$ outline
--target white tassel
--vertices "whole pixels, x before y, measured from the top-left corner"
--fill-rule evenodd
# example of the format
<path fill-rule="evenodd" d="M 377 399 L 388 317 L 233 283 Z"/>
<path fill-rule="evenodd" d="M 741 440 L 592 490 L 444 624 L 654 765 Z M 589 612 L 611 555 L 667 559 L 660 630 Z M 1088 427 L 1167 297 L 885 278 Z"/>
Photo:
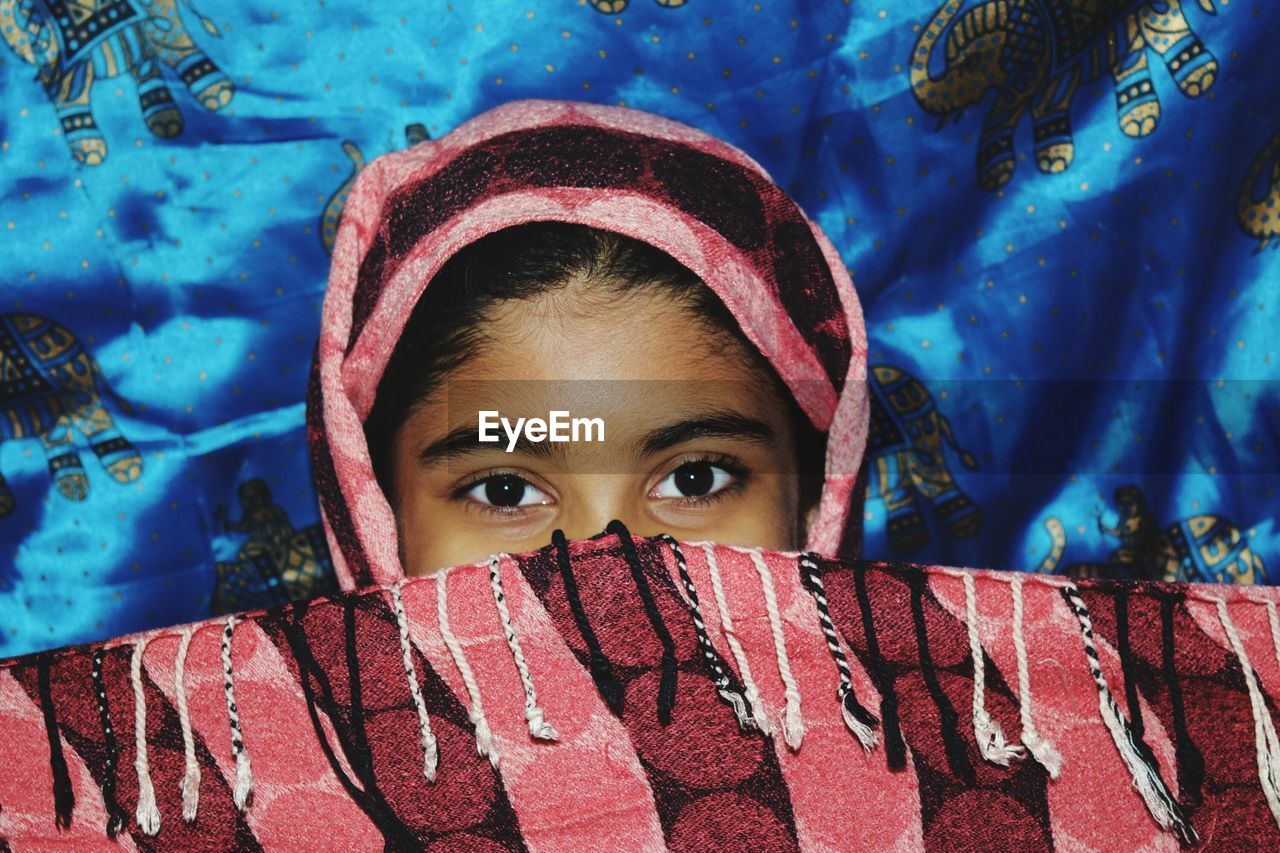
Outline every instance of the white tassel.
<path fill-rule="evenodd" d="M 431 729 L 429 717 L 418 681 L 409 638 L 407 617 L 401 594 L 401 587 L 405 579 L 402 579 L 390 586 L 390 590 L 402 654 L 402 663 L 418 719 L 420 739 L 424 760 L 424 776 L 429 781 L 434 782 L 437 774 L 438 756 L 438 743 Z"/>
<path fill-rule="evenodd" d="M 1280 619 L 1277 615 L 1277 608 L 1275 603 L 1269 599 L 1264 601 L 1267 610 L 1274 650 L 1278 664 L 1280 664 Z"/>
<path fill-rule="evenodd" d="M 1280 742 L 1245 649 L 1229 614 L 1224 600 L 1216 599 L 1219 618 L 1242 669 L 1250 699 L 1255 726 L 1255 738 L 1256 756 L 1261 787 L 1274 819 L 1280 824 Z M 1273 640 L 1277 626 L 1272 621 Z M 1269 614 L 1274 613 L 1269 607 Z"/>
<path fill-rule="evenodd" d="M 499 757 L 484 712 L 479 688 L 460 643 L 450 628 L 447 607 L 447 571 L 441 571 L 436 574 L 437 590 L 437 613 L 442 637 L 459 671 L 469 695 L 471 707 L 468 712 L 469 718 L 474 727 L 478 753 L 489 760 L 494 769 L 498 769 Z"/>
<path fill-rule="evenodd" d="M 1174 831 L 1186 843 L 1195 844 L 1199 837 L 1182 814 L 1180 808 L 1160 777 L 1157 768 L 1147 763 L 1140 752 L 1127 721 L 1108 688 L 1094 640 L 1091 621 L 1087 608 L 1074 583 L 1067 583 L 1061 590 L 1076 616 L 1081 628 L 1088 664 L 1098 690 L 1100 713 L 1125 764 L 1133 778 L 1134 784 L 1153 818 L 1161 828 Z"/>
<path fill-rule="evenodd" d="M 227 618 L 221 640 L 221 658 L 223 666 L 225 698 L 231 732 L 231 745 L 236 767 L 236 777 L 233 792 L 233 800 L 237 808 L 243 812 L 247 807 L 252 793 L 253 778 L 249 755 L 244 742 L 235 696 L 231 651 L 234 628 L 238 620 L 233 614 Z"/>
<path fill-rule="evenodd" d="M 501 578 L 501 555 L 492 555 L 489 560 L 489 569 L 492 591 L 502 628 L 521 680 L 525 697 L 525 715 L 531 737 L 541 740 L 554 741 L 559 739 L 559 734 L 549 723 L 545 722 L 543 709 L 538 705 L 536 690 L 512 621 L 506 601 Z"/>
<path fill-rule="evenodd" d="M 755 712 L 755 725 L 764 735 L 772 735 L 773 727 L 768 714 L 764 709 L 758 688 L 753 679 L 748 660 L 737 636 L 731 614 L 728 607 L 718 567 L 713 543 L 700 543 L 704 551 L 717 608 L 720 614 L 722 630 L 738 668 L 747 701 Z"/>
<path fill-rule="evenodd" d="M 749 552 L 760 577 L 781 679 L 784 685 L 785 707 L 782 721 L 784 740 L 792 751 L 800 749 L 805 731 L 801 710 L 801 696 L 791 670 L 785 643 L 782 622 L 770 569 L 758 549 Z"/>
<path fill-rule="evenodd" d="M 1023 632 L 1024 606 L 1022 589 L 1023 579 L 1021 574 L 1013 573 L 1010 580 L 1013 605 L 1013 640 L 1016 654 L 1022 743 L 1036 761 L 1044 767 L 1051 779 L 1058 779 L 1061 770 L 1062 758 L 1050 741 L 1039 734 L 1033 720 L 1033 702 L 1026 646 Z"/>
<path fill-rule="evenodd" d="M 153 784 L 150 773 L 146 732 L 146 702 L 141 675 L 142 659 L 148 640 L 145 636 L 135 643 L 131 660 L 131 679 L 135 702 L 135 768 L 138 776 L 139 794 L 135 818 L 145 835 L 156 835 L 160 828 L 161 819 L 156 802 Z"/>
<path fill-rule="evenodd" d="M 1012 759 L 1023 757 L 1024 747 L 1017 743 L 1007 743 L 1001 726 L 985 711 L 985 657 L 980 638 L 975 582 L 971 571 L 946 571 L 949 575 L 960 578 L 963 583 L 966 601 L 966 612 L 965 619 L 972 662 L 973 674 L 972 718 L 976 742 L 984 759 L 999 766 L 1008 766 Z"/>
<path fill-rule="evenodd" d="M 183 807 L 182 816 L 184 821 L 193 822 L 197 816 L 201 775 L 199 764 L 196 757 L 194 737 L 191 724 L 184 681 L 185 665 L 189 647 L 193 634 L 193 629 L 189 627 L 182 632 L 175 662 L 175 692 L 177 709 L 184 745 L 185 773 L 181 783 L 181 790 Z"/>

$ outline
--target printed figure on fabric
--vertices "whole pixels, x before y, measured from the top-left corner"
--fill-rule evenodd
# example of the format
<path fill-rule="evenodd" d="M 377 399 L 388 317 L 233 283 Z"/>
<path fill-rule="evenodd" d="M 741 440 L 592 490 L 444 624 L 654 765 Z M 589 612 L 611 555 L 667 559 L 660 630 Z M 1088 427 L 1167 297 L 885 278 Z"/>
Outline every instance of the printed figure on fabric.
<path fill-rule="evenodd" d="M 69 500 L 85 500 L 91 481 L 78 453 L 81 437 L 117 483 L 128 483 L 140 478 L 143 462 L 137 450 L 119 431 L 103 400 L 110 396 L 123 410 L 132 412 L 128 405 L 110 389 L 85 347 L 68 329 L 44 317 L 27 314 L 1 314 L 0 319 L 0 440 L 40 438 L 48 463 L 48 469 L 60 492 Z M 15 495 L 0 474 L 0 517 L 11 514 L 16 505 Z"/>
<path fill-rule="evenodd" d="M 1045 523 L 1052 540 L 1052 549 L 1036 570 L 1043 573 L 1059 573 L 1075 577 L 1250 584 L 1266 584 L 1267 576 L 1263 560 L 1250 547 L 1246 536 L 1230 521 L 1214 515 L 1203 514 L 1180 520 L 1161 531 L 1141 489 L 1131 483 L 1115 489 L 1114 499 L 1119 519 L 1115 526 L 1105 524 L 1099 511 L 1097 525 L 1100 532 L 1119 541 L 1119 546 L 1112 550 L 1106 562 L 1078 562 L 1059 568 L 1066 545 L 1065 527 L 1058 518 L 1050 518 Z"/>
<path fill-rule="evenodd" d="M 965 539 L 976 535 L 983 523 L 984 511 L 960 488 L 949 468 L 945 450 L 948 445 L 971 471 L 978 467 L 973 455 L 958 445 L 948 420 L 938 409 L 932 396 L 919 380 L 902 369 L 885 365 L 872 365 L 871 420 L 867 451 L 870 468 L 869 496 L 884 500 L 889 547 L 896 553 L 914 553 L 928 545 L 930 534 L 920 500 L 928 503 L 954 539 Z"/>
<path fill-rule="evenodd" d="M 1237 218 L 1241 228 L 1250 236 L 1260 240 L 1259 251 L 1266 248 L 1275 239 L 1273 246 L 1280 246 L 1280 131 L 1277 131 L 1263 147 L 1253 161 L 1241 188 L 1238 201 Z"/>
<path fill-rule="evenodd" d="M 62 131 L 76 160 L 88 166 L 101 164 L 107 156 L 107 144 L 93 117 L 91 95 L 94 82 L 127 74 L 135 79 L 142 115 L 149 130 L 161 139 L 179 136 L 184 126 L 182 115 L 168 88 L 164 67 L 171 70 L 205 109 L 217 111 L 231 103 L 234 85 L 195 43 L 177 8 L 178 0 L 0 0 L 0 31 L 11 49 L 25 62 L 36 65 L 39 80 L 57 110 Z M 220 36 L 217 26 L 193 9 L 190 0 L 180 0 L 209 35 Z"/>
<path fill-rule="evenodd" d="M 1012 138 L 1024 115 L 1031 114 L 1036 165 L 1044 173 L 1063 173 L 1072 163 L 1074 151 L 1070 112 L 1078 86 L 1109 75 L 1113 82 L 1120 130 L 1130 137 L 1145 137 L 1156 130 L 1161 112 L 1149 65 L 1154 56 L 1163 60 L 1183 96 L 1197 98 L 1211 87 L 1218 74 L 1218 62 L 1192 30 L 1183 13 L 1183 0 L 983 0 L 961 11 L 968 0 L 947 0 L 921 31 L 913 50 L 910 77 L 913 93 L 924 111 L 947 119 L 982 101 L 990 88 L 996 95 L 986 114 L 977 152 L 978 183 L 984 190 L 996 190 L 1009 181 L 1018 162 Z M 1212 0 L 1198 0 L 1205 13 L 1217 14 Z"/>
<path fill-rule="evenodd" d="M 610 14 L 615 14 L 623 11 L 628 7 L 630 0 L 590 0 L 592 7 L 601 13 Z M 683 6 L 688 0 L 656 0 L 657 5 L 668 8 L 675 8 Z"/>
<path fill-rule="evenodd" d="M 215 615 L 311 598 L 336 591 L 336 584 L 322 526 L 318 523 L 296 531 L 285 511 L 274 503 L 269 487 L 263 479 L 252 479 L 241 484 L 238 491 L 242 514 L 239 521 L 230 520 L 221 506 L 217 513 L 226 532 L 245 534 L 249 539 L 240 549 L 234 562 L 218 561 L 216 568 L 216 582 L 211 610 Z"/>
<path fill-rule="evenodd" d="M 342 212 L 352 187 L 367 163 L 365 156 L 357 144 L 346 139 L 342 144 L 343 150 L 353 163 L 353 169 L 350 175 L 343 183 L 329 198 L 325 204 L 321 218 L 320 236 L 326 255 L 332 255 Z M 425 126 L 419 123 L 413 123 L 404 128 L 408 148 L 430 138 Z"/>

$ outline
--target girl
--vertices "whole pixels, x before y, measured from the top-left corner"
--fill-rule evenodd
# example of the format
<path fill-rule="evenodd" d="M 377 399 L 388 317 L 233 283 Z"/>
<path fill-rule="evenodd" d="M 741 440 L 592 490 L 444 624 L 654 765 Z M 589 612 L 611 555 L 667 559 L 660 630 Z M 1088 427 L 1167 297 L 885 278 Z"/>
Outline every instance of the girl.
<path fill-rule="evenodd" d="M 742 151 L 684 125 L 631 109 L 532 99 L 509 103 L 472 119 L 443 138 L 374 160 L 354 186 L 338 235 L 307 406 L 312 462 L 338 578 L 347 588 L 545 545 L 556 528 L 577 539 L 595 534 L 617 517 L 640 536 L 666 532 L 683 539 L 855 556 L 861 533 L 861 465 L 868 425 L 865 330 L 858 300 L 839 256 L 817 226 Z M 558 411 L 601 421 L 601 441 L 548 442 L 544 432 L 481 441 L 482 412 L 517 422 Z"/>

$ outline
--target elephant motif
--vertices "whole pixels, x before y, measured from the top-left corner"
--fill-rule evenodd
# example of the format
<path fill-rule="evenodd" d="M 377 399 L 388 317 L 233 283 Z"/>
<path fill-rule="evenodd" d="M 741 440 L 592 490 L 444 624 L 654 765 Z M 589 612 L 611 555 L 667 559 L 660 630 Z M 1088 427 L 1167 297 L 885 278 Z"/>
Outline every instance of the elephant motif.
<path fill-rule="evenodd" d="M 67 329 L 46 318 L 29 314 L 0 314 L 0 439 L 41 439 L 51 475 L 60 492 L 69 500 L 85 500 L 89 489 L 89 476 L 82 464 L 77 448 L 77 437 L 82 437 L 111 477 L 120 484 L 137 480 L 142 471 L 142 460 L 136 448 L 119 432 L 103 400 L 109 396 L 127 410 L 127 405 L 110 390 L 83 344 Z M 0 475 L 0 516 L 10 515 L 16 506 L 15 496 Z"/>
<path fill-rule="evenodd" d="M 972 470 L 978 467 L 973 456 L 958 446 L 948 419 L 939 412 L 931 395 L 915 377 L 900 368 L 874 364 L 871 401 L 871 421 L 867 451 L 871 467 L 869 494 L 885 501 L 889 547 L 897 553 L 911 554 L 927 546 L 931 535 L 921 507 L 921 499 L 929 503 L 952 537 L 958 539 L 973 537 L 981 528 L 984 511 L 958 486 L 948 466 L 944 443 L 958 454 L 963 465 Z"/>
<path fill-rule="evenodd" d="M 322 244 L 327 255 L 332 254 L 341 215 L 352 187 L 355 181 L 367 162 L 360 148 L 353 142 L 348 140 L 342 143 L 343 150 L 352 161 L 353 169 L 350 175 L 343 183 L 328 199 L 323 209 L 320 232 Z M 406 140 L 409 147 L 430 138 L 425 126 L 419 123 L 413 123 L 405 127 Z"/>
<path fill-rule="evenodd" d="M 1280 131 L 1278 131 L 1261 150 L 1251 165 L 1239 195 L 1237 214 L 1239 224 L 1247 234 L 1260 240 L 1259 250 L 1264 249 L 1274 240 L 1280 247 Z"/>
<path fill-rule="evenodd" d="M 252 479 L 241 484 L 237 493 L 243 512 L 240 521 L 231 521 L 220 509 L 219 514 L 225 531 L 246 534 L 249 540 L 240 548 L 235 561 L 219 561 L 216 566 L 216 578 L 212 607 L 215 615 L 283 603 L 336 592 L 336 581 L 322 526 L 317 524 L 296 530 L 284 510 L 274 503 L 268 486 L 262 479 Z"/>
<path fill-rule="evenodd" d="M 1148 58 L 1153 54 L 1163 60 L 1183 96 L 1197 98 L 1211 87 L 1218 73 L 1218 63 L 1189 26 L 1182 12 L 1183 0 L 983 0 L 961 12 L 968 0 L 946 0 L 917 38 L 910 63 L 910 83 L 916 99 L 926 112 L 947 119 L 982 101 L 990 88 L 995 90 L 995 101 L 987 110 L 977 152 L 978 183 L 990 192 L 1009 182 L 1015 168 L 1014 134 L 1024 115 L 1030 112 L 1035 160 L 1042 173 L 1061 173 L 1070 166 L 1075 152 L 1069 111 L 1078 87 L 1108 74 L 1113 82 L 1120 128 L 1127 137 L 1146 137 L 1156 129 L 1161 113 Z M 943 44 L 944 71 L 937 77 L 930 71 L 938 44 Z M 1217 14 L 1212 0 L 1199 0 L 1200 7 L 1209 14 Z"/>
<path fill-rule="evenodd" d="M 1045 523 L 1052 542 L 1051 550 L 1037 568 L 1040 573 L 1059 573 L 1074 577 L 1250 584 L 1265 584 L 1267 576 L 1263 559 L 1249 548 L 1248 539 L 1230 521 L 1214 515 L 1202 514 L 1183 519 L 1161 530 L 1147 507 L 1144 495 L 1136 485 L 1122 485 L 1113 493 L 1120 521 L 1114 528 L 1106 525 L 1098 518 L 1098 530 L 1120 542 L 1105 562 L 1078 562 L 1059 569 L 1066 545 L 1065 527 L 1058 518 L 1050 518 Z"/>
<path fill-rule="evenodd" d="M 590 0 L 592 7 L 601 13 L 610 14 L 620 13 L 626 9 L 629 4 L 629 0 Z M 669 8 L 676 8 L 684 5 L 688 0 L 656 0 L 658 5 Z"/>
<path fill-rule="evenodd" d="M 63 134 L 77 162 L 91 166 L 101 164 L 107 155 L 107 144 L 92 114 L 91 93 L 94 81 L 129 74 L 134 79 L 145 124 L 156 137 L 171 138 L 183 132 L 183 117 L 170 92 L 163 67 L 169 68 L 207 110 L 220 110 L 232 100 L 234 85 L 195 43 L 176 6 L 181 1 L 212 37 L 221 35 L 214 24 L 191 7 L 191 0 L 0 0 L 0 31 L 11 49 L 24 61 L 37 67 L 39 80 L 56 108 Z"/>

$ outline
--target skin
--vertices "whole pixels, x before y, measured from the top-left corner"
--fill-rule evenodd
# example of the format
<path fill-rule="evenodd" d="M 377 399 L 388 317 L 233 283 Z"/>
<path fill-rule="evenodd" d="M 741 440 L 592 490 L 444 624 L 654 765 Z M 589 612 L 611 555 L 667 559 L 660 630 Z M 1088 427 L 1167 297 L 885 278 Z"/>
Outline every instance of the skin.
<path fill-rule="evenodd" d="M 616 517 L 639 537 L 665 532 L 679 538 L 788 550 L 799 548 L 808 520 L 800 509 L 795 445 L 785 403 L 774 383 L 751 368 L 743 345 L 722 333 L 712 334 L 691 310 L 660 291 L 640 290 L 604 298 L 586 282 L 576 281 L 534 299 L 499 303 L 483 320 L 484 338 L 474 354 L 420 402 L 394 436 L 392 500 L 400 534 L 401 561 L 410 576 L 480 560 L 499 550 L 519 553 L 544 546 L 558 527 L 571 539 L 594 536 Z M 508 453 L 505 435 L 499 444 L 478 443 L 478 411 L 497 410 L 505 417 L 547 417 L 550 410 L 568 410 L 573 417 L 600 417 L 605 424 L 605 442 L 527 443 Z"/>

